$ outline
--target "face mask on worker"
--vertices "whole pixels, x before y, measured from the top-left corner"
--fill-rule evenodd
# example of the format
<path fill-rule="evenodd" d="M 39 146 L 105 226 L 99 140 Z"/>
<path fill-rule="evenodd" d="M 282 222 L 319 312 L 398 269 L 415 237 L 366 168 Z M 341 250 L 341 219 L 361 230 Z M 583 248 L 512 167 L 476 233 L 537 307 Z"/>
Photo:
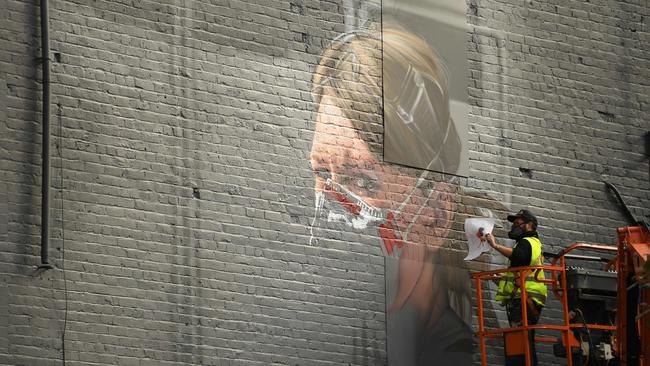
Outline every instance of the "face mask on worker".
<path fill-rule="evenodd" d="M 510 239 L 517 240 L 521 239 L 524 235 L 526 231 L 524 228 L 525 223 L 524 223 L 517 225 L 518 224 L 513 224 L 509 233 L 508 232 L 508 236 Z"/>

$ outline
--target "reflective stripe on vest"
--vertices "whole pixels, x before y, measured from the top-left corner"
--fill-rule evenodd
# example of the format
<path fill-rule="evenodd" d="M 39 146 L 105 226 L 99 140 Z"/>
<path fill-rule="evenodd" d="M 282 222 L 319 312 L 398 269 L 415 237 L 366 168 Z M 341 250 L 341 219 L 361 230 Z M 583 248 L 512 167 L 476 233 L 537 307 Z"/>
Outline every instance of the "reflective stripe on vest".
<path fill-rule="evenodd" d="M 544 271 L 540 270 L 529 271 L 525 278 L 525 282 L 527 297 L 531 299 L 540 306 L 544 306 L 547 298 L 547 288 L 545 284 L 534 280 L 536 278 L 541 280 L 545 279 Z M 498 291 L 495 299 L 503 305 L 507 302 L 514 298 L 519 298 L 521 295 L 521 291 L 518 287 L 515 292 L 515 276 L 513 272 L 507 272 L 502 275 L 499 285 Z M 538 266 L 543 264 L 542 247 L 541 241 L 535 237 L 525 237 L 524 239 L 528 241 L 531 246 L 531 259 L 530 266 Z M 511 262 L 508 260 L 508 268 Z"/>

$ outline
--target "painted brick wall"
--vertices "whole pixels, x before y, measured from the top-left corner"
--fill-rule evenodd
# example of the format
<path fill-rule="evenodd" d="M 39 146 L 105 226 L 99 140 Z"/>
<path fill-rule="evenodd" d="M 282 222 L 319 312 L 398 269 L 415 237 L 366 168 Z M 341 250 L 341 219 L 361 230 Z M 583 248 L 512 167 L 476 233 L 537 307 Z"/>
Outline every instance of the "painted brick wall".
<path fill-rule="evenodd" d="M 309 161 L 316 107 L 311 96 L 311 77 L 323 49 L 352 23 L 377 22 L 376 14 L 354 11 L 364 7 L 353 1 L 81 1 L 51 1 L 52 72 L 53 236 L 51 252 L 56 269 L 37 272 L 40 237 L 40 45 L 37 2 L 2 0 L 0 20 L 0 209 L 0 327 L 0 363 L 10 365 L 60 365 L 65 327 L 65 360 L 71 364 L 161 365 L 182 364 L 231 365 L 374 365 L 386 363 L 384 258 L 380 250 L 342 232 L 334 247 L 308 245 L 314 208 L 314 180 Z M 462 218 L 486 206 L 504 217 L 506 210 L 532 206 L 540 217 L 543 242 L 551 252 L 575 241 L 614 243 L 614 229 L 627 223 L 602 181 L 616 184 L 638 218 L 648 214 L 650 177 L 642 137 L 650 128 L 647 116 L 650 91 L 648 11 L 647 1 L 468 1 L 470 80 L 470 177 L 459 181 L 454 189 L 465 192 L 451 237 L 462 252 Z M 469 269 L 501 264 L 497 256 L 485 255 Z M 557 363 L 548 355 L 543 355 L 544 365 Z M 499 310 L 489 316 L 504 319 Z M 498 348 L 490 356 L 498 362 Z"/>

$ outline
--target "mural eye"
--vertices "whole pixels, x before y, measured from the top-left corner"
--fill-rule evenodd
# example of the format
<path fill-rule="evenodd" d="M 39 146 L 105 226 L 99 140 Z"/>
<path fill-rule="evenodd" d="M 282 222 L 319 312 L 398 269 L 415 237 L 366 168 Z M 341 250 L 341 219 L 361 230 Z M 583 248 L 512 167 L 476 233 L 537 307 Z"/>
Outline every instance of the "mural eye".
<path fill-rule="evenodd" d="M 357 187 L 364 189 L 368 189 L 369 184 L 368 180 L 363 178 L 360 178 L 356 180 L 356 183 Z"/>
<path fill-rule="evenodd" d="M 358 188 L 368 191 L 373 189 L 377 187 L 375 183 L 371 178 L 367 177 L 360 177 L 356 179 L 355 183 Z"/>

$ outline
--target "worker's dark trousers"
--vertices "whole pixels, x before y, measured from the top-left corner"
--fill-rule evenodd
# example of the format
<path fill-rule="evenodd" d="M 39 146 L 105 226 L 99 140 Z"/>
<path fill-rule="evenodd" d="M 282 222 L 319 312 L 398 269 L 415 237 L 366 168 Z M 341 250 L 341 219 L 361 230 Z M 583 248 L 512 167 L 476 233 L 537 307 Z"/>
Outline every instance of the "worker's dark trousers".
<path fill-rule="evenodd" d="M 521 299 L 517 298 L 510 301 L 506 306 L 507 315 L 511 327 L 521 326 L 523 324 L 521 308 Z M 542 308 L 535 303 L 531 302 L 527 307 L 527 319 L 529 325 L 534 325 L 538 323 Z M 529 340 L 529 346 L 531 357 L 531 366 L 537 366 L 537 356 L 535 350 L 535 330 L 530 330 L 528 334 Z M 506 366 L 526 366 L 525 355 L 520 356 L 506 356 L 505 361 Z"/>

